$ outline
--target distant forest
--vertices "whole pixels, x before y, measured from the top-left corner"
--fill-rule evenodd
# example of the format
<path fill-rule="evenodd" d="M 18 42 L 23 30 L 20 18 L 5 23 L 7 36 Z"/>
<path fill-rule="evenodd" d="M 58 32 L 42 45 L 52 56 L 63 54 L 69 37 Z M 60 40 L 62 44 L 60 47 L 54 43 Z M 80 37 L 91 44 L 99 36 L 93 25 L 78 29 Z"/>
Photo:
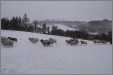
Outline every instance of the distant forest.
<path fill-rule="evenodd" d="M 101 20 L 95 20 L 83 23 L 78 23 L 78 27 L 79 29 L 78 31 L 74 30 L 69 30 L 65 31 L 61 29 L 57 29 L 59 28 L 56 26 L 52 26 L 52 30 L 49 29 L 51 28 L 47 26 L 47 23 L 49 22 L 43 21 L 39 21 L 35 20 L 32 22 L 30 22 L 29 17 L 28 19 L 27 14 L 23 14 L 25 15 L 22 17 L 19 16 L 13 17 L 10 19 L 6 18 L 2 18 L 1 21 L 1 29 L 10 30 L 26 31 L 31 32 L 39 33 L 43 34 L 54 35 L 63 36 L 75 38 L 79 38 L 91 40 L 95 39 L 108 41 L 112 41 L 112 21 L 107 19 Z M 66 24 L 66 22 L 61 22 L 59 23 L 64 23 Z M 74 27 L 72 26 L 70 25 L 70 27 Z M 67 23 L 70 24 L 68 21 Z M 74 25 L 74 22 L 70 22 L 73 23 Z"/>

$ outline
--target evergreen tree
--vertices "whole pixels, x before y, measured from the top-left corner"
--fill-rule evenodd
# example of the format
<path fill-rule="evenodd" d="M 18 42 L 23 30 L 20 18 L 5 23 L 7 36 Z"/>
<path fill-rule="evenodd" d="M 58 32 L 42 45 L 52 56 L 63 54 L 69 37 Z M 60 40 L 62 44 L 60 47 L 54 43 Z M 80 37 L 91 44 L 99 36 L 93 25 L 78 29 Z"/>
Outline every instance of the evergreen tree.
<path fill-rule="evenodd" d="M 8 29 L 10 22 L 8 18 L 2 18 L 1 21 L 1 29 Z"/>

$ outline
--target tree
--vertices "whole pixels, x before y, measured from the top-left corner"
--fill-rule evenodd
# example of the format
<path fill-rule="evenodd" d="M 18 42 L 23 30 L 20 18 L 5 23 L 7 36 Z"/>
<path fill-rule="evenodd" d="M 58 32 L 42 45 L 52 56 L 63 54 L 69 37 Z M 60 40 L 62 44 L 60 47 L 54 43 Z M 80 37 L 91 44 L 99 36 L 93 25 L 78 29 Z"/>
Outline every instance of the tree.
<path fill-rule="evenodd" d="M 19 17 L 13 17 L 10 21 L 10 27 L 8 28 L 15 30 L 20 30 L 20 29 L 21 25 L 20 27 L 21 23 L 21 18 Z"/>
<path fill-rule="evenodd" d="M 42 23 L 42 33 L 45 33 L 43 34 L 47 33 L 47 27 L 45 22 L 43 25 Z"/>
<path fill-rule="evenodd" d="M 23 22 L 25 23 L 29 22 L 29 17 L 28 19 L 26 12 L 23 17 Z"/>
<path fill-rule="evenodd" d="M 112 31 L 111 31 L 109 32 L 108 33 L 108 39 L 106 39 L 112 43 Z"/>
<path fill-rule="evenodd" d="M 37 32 L 37 29 L 38 21 L 34 20 L 36 21 L 33 21 L 34 27 L 34 31 Z"/>
<path fill-rule="evenodd" d="M 9 24 L 10 22 L 8 18 L 2 18 L 1 21 L 1 29 L 8 29 Z"/>
<path fill-rule="evenodd" d="M 52 26 L 51 34 L 54 35 L 57 33 L 58 32 L 56 32 L 58 28 L 56 27 L 58 26 Z"/>
<path fill-rule="evenodd" d="M 52 26 L 52 30 L 57 30 L 59 28 L 56 26 Z"/>
<path fill-rule="evenodd" d="M 47 33 L 50 34 L 50 27 L 47 27 Z"/>
<path fill-rule="evenodd" d="M 28 25 L 30 20 L 29 19 L 27 16 L 27 14 L 25 13 L 22 19 L 22 24 L 26 31 L 27 31 Z"/>

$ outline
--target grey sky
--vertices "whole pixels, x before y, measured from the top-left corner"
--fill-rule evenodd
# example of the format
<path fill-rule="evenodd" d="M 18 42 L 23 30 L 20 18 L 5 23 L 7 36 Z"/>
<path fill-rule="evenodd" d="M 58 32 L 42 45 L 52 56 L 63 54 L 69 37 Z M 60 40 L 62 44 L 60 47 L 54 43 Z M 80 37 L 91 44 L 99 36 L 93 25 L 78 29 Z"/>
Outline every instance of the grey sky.
<path fill-rule="evenodd" d="M 24 16 L 22 15 L 26 12 L 32 21 L 33 20 L 35 19 L 40 20 L 50 19 L 61 20 L 94 20 L 107 18 L 108 19 L 112 19 L 112 1 L 6 1 L 2 2 L 2 15 L 0 16 L 5 17 L 11 18 L 13 16 Z"/>

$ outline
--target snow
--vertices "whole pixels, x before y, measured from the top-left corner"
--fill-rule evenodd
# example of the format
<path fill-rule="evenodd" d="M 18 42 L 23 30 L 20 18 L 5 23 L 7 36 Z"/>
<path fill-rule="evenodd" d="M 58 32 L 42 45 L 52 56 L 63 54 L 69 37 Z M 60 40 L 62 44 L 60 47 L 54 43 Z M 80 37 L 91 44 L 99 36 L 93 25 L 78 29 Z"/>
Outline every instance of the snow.
<path fill-rule="evenodd" d="M 88 34 L 93 35 L 98 35 L 100 33 L 96 32 L 88 32 Z"/>
<path fill-rule="evenodd" d="M 79 29 L 72 28 L 68 26 L 62 24 L 58 24 L 50 25 L 51 24 L 47 25 L 51 28 L 49 29 L 52 30 L 52 26 L 57 26 L 59 30 L 60 29 L 61 29 L 65 31 L 70 30 L 77 30 Z"/>
<path fill-rule="evenodd" d="M 112 74 L 112 45 L 108 44 L 103 44 L 97 45 L 99 44 L 93 44 L 92 41 L 87 41 L 88 43 L 88 45 L 83 45 L 71 46 L 65 43 L 65 40 L 70 38 L 68 38 L 59 36 L 48 35 L 35 33 L 18 31 L 5 30 L 1 30 L 1 35 L 4 36 L 12 36 L 18 38 L 18 42 L 16 43 L 15 44 L 13 48 L 6 48 L 2 46 L 1 47 L 1 73 L 5 74 L 9 73 L 7 74 Z M 28 39 L 30 37 L 36 37 L 40 39 L 45 39 L 51 37 L 57 39 L 57 43 L 52 47 L 43 47 L 43 45 L 39 42 L 35 44 L 31 43 Z M 80 38 L 79 40 L 81 40 Z"/>

